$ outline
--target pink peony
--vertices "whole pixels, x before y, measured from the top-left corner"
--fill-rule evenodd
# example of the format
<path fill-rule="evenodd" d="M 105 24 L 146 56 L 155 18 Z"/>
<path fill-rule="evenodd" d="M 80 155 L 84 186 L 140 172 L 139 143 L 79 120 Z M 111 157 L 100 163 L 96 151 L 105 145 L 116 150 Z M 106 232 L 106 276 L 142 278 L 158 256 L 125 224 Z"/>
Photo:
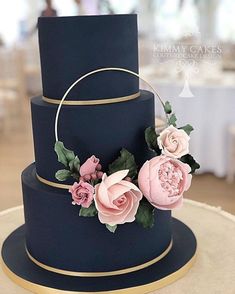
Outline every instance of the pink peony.
<path fill-rule="evenodd" d="M 189 153 L 189 140 L 190 138 L 184 130 L 182 130 L 178 129 L 171 125 L 170 126 L 163 130 L 160 134 L 157 140 L 158 140 L 158 144 L 163 153 L 164 154 L 171 157 L 175 158 L 179 158 Z"/>
<path fill-rule="evenodd" d="M 80 205 L 83 207 L 88 208 L 91 204 L 93 200 L 94 196 L 94 187 L 88 183 L 81 181 L 79 183 L 75 182 L 71 188 L 70 187 L 69 192 L 72 194 L 73 202 L 72 202 L 75 206 L 75 204 Z"/>
<path fill-rule="evenodd" d="M 101 183 L 96 185 L 95 190 L 95 194 L 94 198 L 97 210 L 98 210 L 98 216 L 101 223 L 108 224 L 112 226 L 119 224 L 123 224 L 127 222 L 133 222 L 139 206 L 139 202 L 142 198 L 142 194 L 140 190 L 132 183 L 128 181 L 122 180 L 128 175 L 128 170 L 122 170 L 112 174 L 108 176 L 104 173 Z"/>
<path fill-rule="evenodd" d="M 181 162 L 181 161 L 161 155 L 153 158 L 149 161 L 146 161 L 140 170 L 138 178 L 138 182 L 140 189 L 151 204 L 157 208 L 164 210 L 170 210 L 177 207 L 181 207 L 183 200 L 183 195 L 184 191 L 188 190 L 190 186 L 191 182 L 192 175 L 188 173 L 192 170 L 189 165 Z"/>
<path fill-rule="evenodd" d="M 99 163 L 99 159 L 97 158 L 93 155 L 91 157 L 87 159 L 85 163 L 81 165 L 80 170 L 80 172 L 79 170 L 81 176 L 90 175 L 94 173 L 95 173 L 97 167 Z"/>

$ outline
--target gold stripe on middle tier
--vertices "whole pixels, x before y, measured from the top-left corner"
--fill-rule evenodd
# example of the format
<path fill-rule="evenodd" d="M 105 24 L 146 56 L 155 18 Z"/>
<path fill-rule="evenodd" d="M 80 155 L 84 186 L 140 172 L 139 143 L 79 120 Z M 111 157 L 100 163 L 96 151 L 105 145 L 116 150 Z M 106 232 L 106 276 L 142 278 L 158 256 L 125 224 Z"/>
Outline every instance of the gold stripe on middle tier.
<path fill-rule="evenodd" d="M 104 99 L 90 100 L 71 100 L 63 101 L 63 105 L 94 105 L 107 104 L 123 102 L 135 99 L 139 97 L 140 96 L 140 92 L 136 92 L 138 93 L 131 94 L 131 95 L 113 98 Z M 43 96 L 42 98 L 45 102 L 59 105 L 61 101 L 60 99 L 56 99 L 50 98 Z"/>
<path fill-rule="evenodd" d="M 64 270 L 55 268 L 44 264 L 35 259 L 29 252 L 27 248 L 26 247 L 26 252 L 31 261 L 37 265 L 38 266 L 46 270 L 60 274 L 65 275 L 71 276 L 86 277 L 101 277 L 112 276 L 130 273 L 133 272 L 143 269 L 152 265 L 156 263 L 166 256 L 169 252 L 171 249 L 173 245 L 173 240 L 171 240 L 167 248 L 160 255 L 153 259 L 143 264 L 136 266 L 119 270 L 104 272 L 81 272 Z"/>
<path fill-rule="evenodd" d="M 45 184 L 52 187 L 57 188 L 68 190 L 71 186 L 71 185 L 62 184 L 50 181 L 43 178 L 36 173 L 36 176 L 38 180 L 44 184 Z"/>

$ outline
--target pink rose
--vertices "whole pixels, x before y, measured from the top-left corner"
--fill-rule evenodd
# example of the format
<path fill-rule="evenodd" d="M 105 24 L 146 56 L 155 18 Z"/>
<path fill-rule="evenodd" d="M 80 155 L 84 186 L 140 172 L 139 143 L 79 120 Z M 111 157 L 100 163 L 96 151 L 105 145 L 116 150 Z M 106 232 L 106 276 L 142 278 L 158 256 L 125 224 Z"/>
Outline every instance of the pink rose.
<path fill-rule="evenodd" d="M 94 156 L 93 154 L 91 157 L 87 159 L 85 163 L 81 165 L 80 170 L 80 172 L 79 170 L 81 176 L 90 175 L 94 173 L 95 173 L 97 166 L 99 163 L 99 159 Z"/>
<path fill-rule="evenodd" d="M 170 210 L 177 207 L 181 207 L 183 200 L 183 193 L 190 187 L 192 175 L 188 173 L 191 171 L 190 166 L 176 159 L 170 158 L 163 155 L 152 158 L 150 161 L 146 161 L 140 170 L 138 178 L 138 182 L 140 189 L 151 204 L 156 207 L 162 210 Z"/>
<path fill-rule="evenodd" d="M 175 158 L 179 158 L 189 153 L 189 142 L 190 138 L 184 130 L 182 130 L 178 129 L 171 125 L 170 126 L 163 130 L 160 134 L 157 140 L 158 140 L 158 144 L 163 153 L 164 154 L 171 157 Z"/>
<path fill-rule="evenodd" d="M 75 182 L 71 188 L 70 187 L 69 192 L 72 194 L 73 202 L 72 202 L 75 206 L 75 204 L 80 205 L 83 207 L 88 208 L 91 204 L 93 200 L 94 196 L 94 187 L 88 183 L 81 181 L 79 183 Z"/>
<path fill-rule="evenodd" d="M 119 224 L 123 224 L 127 222 L 133 222 L 139 206 L 139 202 L 142 198 L 142 194 L 140 190 L 132 183 L 122 179 L 127 176 L 129 170 L 122 170 L 112 174 L 108 176 L 104 173 L 101 183 L 96 185 L 95 190 L 95 194 L 94 198 L 97 210 L 98 210 L 98 216 L 101 223 L 106 224 L 113 226 Z"/>

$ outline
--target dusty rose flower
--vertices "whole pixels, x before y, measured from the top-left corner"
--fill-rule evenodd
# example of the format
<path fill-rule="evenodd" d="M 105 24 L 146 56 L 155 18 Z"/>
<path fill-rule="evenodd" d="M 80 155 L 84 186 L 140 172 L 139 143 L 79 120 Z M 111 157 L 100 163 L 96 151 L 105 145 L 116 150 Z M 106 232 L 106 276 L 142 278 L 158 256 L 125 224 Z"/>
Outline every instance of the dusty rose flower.
<path fill-rule="evenodd" d="M 151 204 L 157 208 L 164 210 L 170 210 L 177 207 L 181 207 L 183 200 L 183 195 L 184 191 L 188 190 L 190 186 L 191 182 L 192 175 L 188 173 L 192 170 L 189 165 L 181 162 L 181 161 L 161 155 L 153 158 L 149 161 L 146 161 L 140 170 L 138 178 L 138 182 L 140 189 Z"/>
<path fill-rule="evenodd" d="M 112 226 L 119 224 L 123 224 L 127 222 L 133 222 L 139 206 L 139 202 L 142 198 L 142 194 L 140 190 L 133 183 L 123 180 L 128 174 L 128 170 L 122 170 L 112 174 L 108 176 L 104 173 L 101 183 L 95 186 L 95 194 L 94 198 L 96 207 L 98 211 L 98 216 L 101 223 L 108 224 Z"/>
<path fill-rule="evenodd" d="M 189 153 L 189 140 L 190 138 L 184 130 L 182 130 L 178 129 L 171 125 L 170 126 L 163 130 L 160 134 L 157 140 L 158 140 L 158 144 L 163 153 L 164 154 L 171 157 L 175 158 L 179 158 Z"/>
<path fill-rule="evenodd" d="M 80 174 L 82 177 L 86 175 L 90 175 L 96 172 L 96 169 L 99 164 L 99 159 L 97 158 L 93 155 L 91 157 L 86 160 L 86 162 L 81 165 L 80 170 Z"/>
<path fill-rule="evenodd" d="M 72 195 L 73 202 L 72 202 L 75 206 L 75 204 L 80 205 L 83 207 L 88 208 L 91 204 L 93 200 L 94 196 L 94 187 L 88 183 L 81 181 L 79 183 L 75 182 L 73 185 L 69 190 L 69 191 Z"/>

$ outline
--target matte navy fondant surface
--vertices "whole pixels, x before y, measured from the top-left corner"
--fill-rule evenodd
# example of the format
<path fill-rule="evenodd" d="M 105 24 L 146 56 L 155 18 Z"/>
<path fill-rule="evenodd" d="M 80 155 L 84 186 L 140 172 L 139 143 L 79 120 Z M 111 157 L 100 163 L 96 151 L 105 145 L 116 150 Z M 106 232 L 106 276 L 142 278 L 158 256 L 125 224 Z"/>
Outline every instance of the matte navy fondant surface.
<path fill-rule="evenodd" d="M 38 25 L 43 91 L 43 95 L 50 98 L 60 99 L 71 84 L 82 75 L 97 68 L 110 67 L 119 67 L 128 69 L 138 73 L 138 55 L 137 16 L 133 14 L 128 15 L 110 15 L 88 16 L 62 17 L 46 18 L 48 17 L 39 18 Z M 102 99 L 130 95 L 139 91 L 139 83 L 137 78 L 129 74 L 121 72 L 103 72 L 90 77 L 83 81 L 68 94 L 68 99 L 77 100 L 87 100 Z"/>
<path fill-rule="evenodd" d="M 22 177 L 25 216 L 26 238 L 27 247 L 32 256 L 41 262 L 56 268 L 74 271 L 112 271 L 139 265 L 155 258 L 168 248 L 171 238 L 171 211 L 166 211 L 156 210 L 155 217 L 155 221 L 156 225 L 150 229 L 146 229 L 134 222 L 129 224 L 120 225 L 114 234 L 110 233 L 105 226 L 99 222 L 97 217 L 79 217 L 79 207 L 71 204 L 72 200 L 71 195 L 68 191 L 54 188 L 45 185 L 39 182 L 35 177 L 35 167 L 34 163 L 23 171 Z"/>
<path fill-rule="evenodd" d="M 147 127 L 154 125 L 154 97 L 152 93 L 147 91 L 141 91 L 141 97 L 134 100 L 126 102 L 102 105 L 82 106 L 63 106 L 60 114 L 58 128 L 59 140 L 63 141 L 66 147 L 73 150 L 79 156 L 82 163 L 89 157 L 94 154 L 99 158 L 104 169 L 105 170 L 110 163 L 118 157 L 121 148 L 125 148 L 134 154 L 138 165 L 141 165 L 153 155 L 149 150 L 145 141 L 144 132 Z M 58 162 L 56 153 L 54 151 L 55 136 L 54 131 L 55 116 L 58 105 L 50 104 L 42 101 L 41 97 L 32 98 L 32 117 L 35 157 L 37 173 L 42 177 L 53 182 L 57 182 L 55 178 L 55 172 L 64 166 Z"/>
<path fill-rule="evenodd" d="M 3 260 L 7 267 L 20 278 L 30 282 L 52 288 L 71 291 L 82 291 L 86 292 L 107 291 L 133 287 L 156 282 L 164 278 L 181 269 L 186 263 L 190 261 L 195 254 L 197 245 L 195 237 L 190 229 L 180 221 L 173 219 L 173 247 L 166 257 L 153 265 L 142 270 L 127 274 L 109 277 L 89 278 L 74 277 L 57 274 L 43 269 L 35 265 L 28 257 L 25 251 L 25 230 L 24 226 L 20 227 L 10 235 L 4 243 L 2 251 Z M 132 248 L 129 248 L 128 252 L 132 252 Z M 160 286 L 156 285 L 156 289 Z M 172 282 L 172 278 L 169 282 Z"/>

